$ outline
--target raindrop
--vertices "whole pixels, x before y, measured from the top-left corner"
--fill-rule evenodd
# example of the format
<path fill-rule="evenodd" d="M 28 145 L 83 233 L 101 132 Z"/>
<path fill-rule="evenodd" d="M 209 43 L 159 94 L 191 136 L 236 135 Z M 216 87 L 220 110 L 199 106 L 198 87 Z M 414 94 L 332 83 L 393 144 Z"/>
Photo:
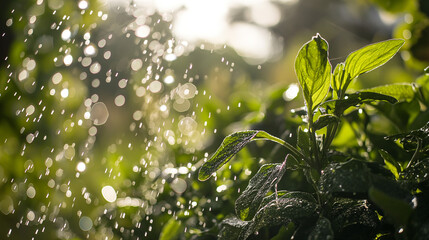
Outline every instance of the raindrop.
<path fill-rule="evenodd" d="M 103 102 L 98 102 L 93 105 L 90 113 L 87 113 L 90 115 L 90 119 L 93 121 L 94 125 L 101 125 L 105 124 L 109 116 L 109 114 L 108 110 L 106 106 Z"/>
<path fill-rule="evenodd" d="M 102 189 L 102 194 L 106 201 L 111 202 L 115 202 L 117 198 L 116 192 L 114 188 L 111 186 L 104 186 Z"/>
<path fill-rule="evenodd" d="M 84 216 L 80 218 L 79 222 L 79 226 L 82 231 L 88 231 L 92 228 L 93 224 L 92 220 L 88 217 L 86 216 Z"/>
<path fill-rule="evenodd" d="M 71 65 L 73 61 L 73 57 L 69 54 L 67 55 L 63 58 L 64 65 L 65 64 L 67 66 Z"/>
<path fill-rule="evenodd" d="M 179 194 L 181 194 L 186 191 L 187 187 L 187 185 L 186 181 L 180 178 L 175 178 L 171 184 L 170 184 L 173 191 Z"/>
<path fill-rule="evenodd" d="M 119 107 L 124 105 L 125 103 L 125 97 L 122 95 L 118 95 L 115 99 L 114 101 L 116 106 L 117 106 Z"/>
<path fill-rule="evenodd" d="M 83 10 L 88 8 L 88 4 L 89 5 L 87 1 L 85 0 L 81 0 L 80 2 L 79 0 L 78 7 Z"/>
<path fill-rule="evenodd" d="M 27 189 L 26 193 L 29 198 L 34 198 L 36 194 L 36 191 L 34 187 L 32 186 L 31 186 Z"/>
<path fill-rule="evenodd" d="M 86 164 L 83 162 L 79 162 L 76 167 L 76 169 L 80 172 L 84 172 L 86 169 Z"/>
<path fill-rule="evenodd" d="M 69 90 L 66 88 L 65 88 L 61 90 L 60 94 L 62 98 L 67 98 L 69 95 Z"/>

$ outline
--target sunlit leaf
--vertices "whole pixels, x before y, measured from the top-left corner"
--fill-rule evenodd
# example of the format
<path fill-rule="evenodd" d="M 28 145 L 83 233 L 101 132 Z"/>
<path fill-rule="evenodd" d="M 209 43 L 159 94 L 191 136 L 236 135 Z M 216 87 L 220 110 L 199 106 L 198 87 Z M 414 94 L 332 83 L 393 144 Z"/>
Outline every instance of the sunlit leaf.
<path fill-rule="evenodd" d="M 392 58 L 399 50 L 405 42 L 404 40 L 400 39 L 393 39 L 369 45 L 362 48 L 351 53 L 347 58 L 345 64 L 345 68 L 346 74 L 350 75 L 349 81 L 364 73 L 368 72 L 384 64 Z M 345 84 L 348 85 L 348 83 Z"/>
<path fill-rule="evenodd" d="M 386 101 L 392 104 L 398 102 L 395 98 L 390 96 L 378 93 L 368 92 L 356 92 L 348 95 L 343 99 L 332 100 L 324 102 L 320 107 L 326 112 L 335 112 L 336 115 L 341 115 L 344 111 L 350 107 L 374 101 Z"/>
<path fill-rule="evenodd" d="M 383 157 L 386 167 L 394 174 L 396 179 L 400 178 L 399 177 L 399 173 L 403 170 L 402 169 L 399 163 L 387 152 L 383 150 L 380 150 L 379 152 L 382 157 Z"/>
<path fill-rule="evenodd" d="M 245 220 L 252 218 L 259 208 L 260 204 L 267 193 L 271 188 L 279 182 L 284 173 L 286 169 L 286 165 L 287 157 L 282 164 L 267 164 L 263 165 L 255 175 L 251 178 L 247 187 L 236 201 L 235 204 L 235 208 L 236 212 L 240 219 Z"/>
<path fill-rule="evenodd" d="M 301 154 L 292 146 L 286 142 L 263 131 L 255 130 L 249 130 L 247 131 L 236 132 L 226 137 L 223 141 L 221 145 L 208 161 L 204 163 L 200 169 L 198 178 L 200 181 L 204 181 L 208 179 L 211 175 L 219 169 L 225 164 L 237 153 L 250 142 L 256 140 L 269 140 L 281 144 L 293 153 L 295 157 L 302 159 Z"/>
<path fill-rule="evenodd" d="M 411 101 L 414 97 L 415 93 L 414 89 L 412 85 L 407 83 L 402 83 L 398 84 L 392 84 L 374 87 L 375 88 L 365 89 L 361 90 L 361 92 L 368 92 L 377 93 L 390 96 L 395 98 L 399 101 Z"/>
<path fill-rule="evenodd" d="M 304 94 L 304 96 L 308 109 L 311 111 L 317 107 L 317 105 L 321 103 L 327 94 L 330 86 L 331 76 L 331 66 L 328 57 L 328 43 L 318 34 L 313 37 L 311 41 L 307 42 L 300 50 L 295 62 L 295 71 Z"/>
<path fill-rule="evenodd" d="M 345 67 L 344 63 L 341 63 L 337 64 L 334 70 L 332 78 L 332 83 L 331 85 L 334 90 L 334 91 L 338 92 L 342 89 L 346 82 L 346 77 L 344 73 L 345 73 Z"/>
<path fill-rule="evenodd" d="M 175 217 L 171 217 L 167 223 L 164 226 L 159 237 L 159 240 L 174 240 L 179 239 L 181 233 L 183 233 L 184 226 L 180 220 L 177 220 L 173 218 Z"/>

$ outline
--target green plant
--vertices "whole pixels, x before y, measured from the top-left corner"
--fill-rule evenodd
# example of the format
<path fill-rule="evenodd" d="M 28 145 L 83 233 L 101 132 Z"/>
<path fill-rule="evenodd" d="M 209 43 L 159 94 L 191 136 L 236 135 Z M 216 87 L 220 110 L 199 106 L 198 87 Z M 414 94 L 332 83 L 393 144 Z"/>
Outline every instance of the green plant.
<path fill-rule="evenodd" d="M 285 146 L 287 154 L 283 162 L 264 164 L 250 180 L 248 185 L 235 202 L 235 216 L 224 219 L 220 225 L 219 239 L 246 239 L 255 235 L 266 238 L 279 239 L 291 238 L 298 239 L 425 239 L 429 230 L 429 204 L 427 190 L 429 186 L 429 123 L 421 124 L 427 122 L 427 103 L 422 92 L 425 88 L 414 84 L 393 84 L 352 92 L 347 91 L 351 82 L 359 76 L 384 64 L 392 58 L 404 44 L 404 40 L 394 39 L 372 44 L 351 53 L 343 63 L 339 63 L 332 72 L 328 54 L 328 43 L 318 34 L 301 47 L 295 62 L 295 69 L 305 102 L 305 107 L 293 112 L 302 118 L 302 124 L 298 129 L 296 143 L 289 143 L 264 131 L 254 130 L 236 132 L 226 137 L 219 148 L 200 169 L 198 178 L 202 181 L 206 180 L 253 140 L 269 140 Z M 313 190 L 310 191 L 297 191 L 279 190 L 280 181 L 288 170 L 301 172 Z M 391 122 L 396 132 L 406 132 L 385 138 L 372 129 L 383 116 L 382 121 Z M 354 146 L 346 145 L 343 132 L 352 132 L 358 144 Z M 424 111 L 407 108 L 416 103 L 422 105 Z M 409 131 L 414 125 L 419 125 L 421 129 Z M 408 114 L 401 115 L 401 108 Z M 360 107 L 367 104 L 367 108 Z"/>

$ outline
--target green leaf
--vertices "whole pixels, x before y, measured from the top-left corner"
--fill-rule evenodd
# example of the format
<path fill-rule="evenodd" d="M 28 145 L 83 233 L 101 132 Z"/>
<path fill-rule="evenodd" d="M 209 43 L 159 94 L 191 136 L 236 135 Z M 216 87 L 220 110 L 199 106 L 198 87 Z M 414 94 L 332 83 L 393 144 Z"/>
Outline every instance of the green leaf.
<path fill-rule="evenodd" d="M 291 222 L 298 223 L 305 222 L 318 216 L 317 211 L 317 204 L 306 199 L 299 198 L 295 197 L 288 197 L 287 195 L 283 195 L 283 196 L 273 200 L 268 203 L 259 210 L 254 217 L 240 234 L 239 239 L 245 239 L 253 233 L 263 227 L 268 226 L 285 225 Z"/>
<path fill-rule="evenodd" d="M 300 148 L 304 155 L 309 156 L 310 156 L 310 139 L 308 131 L 306 133 L 303 129 L 302 131 L 301 125 L 298 129 L 297 144 L 299 148 Z"/>
<path fill-rule="evenodd" d="M 332 114 L 322 114 L 324 115 L 320 115 L 318 119 L 314 122 L 313 126 L 314 130 L 318 130 L 321 129 L 331 123 L 335 122 L 339 122 L 340 120 L 338 117 Z"/>
<path fill-rule="evenodd" d="M 383 157 L 386 166 L 394 175 L 397 180 L 399 177 L 399 173 L 401 173 L 402 169 L 400 165 L 389 153 L 384 150 L 379 150 L 380 155 Z"/>
<path fill-rule="evenodd" d="M 400 83 L 396 84 L 392 84 L 374 87 L 375 88 L 365 89 L 361 90 L 361 92 L 368 92 L 377 93 L 390 96 L 400 101 L 410 101 L 414 98 L 415 94 L 414 88 L 413 88 L 412 84 L 406 83 Z"/>
<path fill-rule="evenodd" d="M 323 100 L 326 96 L 329 90 L 331 78 L 331 66 L 328 57 L 328 43 L 318 34 L 312 38 L 312 40 L 303 45 L 299 52 L 295 62 L 295 71 L 299 82 L 303 91 L 308 110 L 310 111 L 314 110 Z"/>
<path fill-rule="evenodd" d="M 376 186 L 372 186 L 369 190 L 369 197 L 376 205 L 382 209 L 385 216 L 393 222 L 397 227 L 406 225 L 413 211 L 410 201 L 400 198 L 389 193 Z M 394 189 L 388 189 L 392 191 Z"/>
<path fill-rule="evenodd" d="M 345 70 L 347 75 L 351 75 L 348 81 L 350 81 L 362 74 L 370 71 L 384 64 L 392 58 L 399 50 L 405 42 L 404 40 L 400 39 L 393 39 L 369 45 L 362 48 L 351 53 L 347 58 L 345 62 Z M 345 84 L 348 85 L 348 83 Z"/>
<path fill-rule="evenodd" d="M 198 177 L 200 181 L 204 181 L 208 179 L 211 175 L 226 163 L 237 153 L 256 137 L 259 131 L 250 130 L 250 131 L 237 132 L 230 135 L 225 138 L 220 146 L 212 157 L 200 168 Z"/>
<path fill-rule="evenodd" d="M 286 163 L 288 156 L 282 164 L 267 164 L 263 165 L 255 175 L 251 178 L 247 187 L 236 201 L 235 206 L 236 213 L 240 219 L 244 220 L 248 220 L 254 216 L 258 209 L 263 199 L 271 188 L 279 182 L 284 173 L 286 169 Z"/>
<path fill-rule="evenodd" d="M 398 101 L 393 97 L 379 93 L 367 92 L 357 92 L 352 94 L 347 95 L 344 99 L 330 100 L 323 103 L 320 107 L 323 111 L 325 113 L 333 112 L 336 115 L 341 115 L 344 111 L 350 107 L 374 101 L 386 101 L 392 104 L 396 103 Z"/>
<path fill-rule="evenodd" d="M 345 76 L 345 67 L 344 63 L 340 63 L 338 64 L 337 64 L 334 70 L 333 76 L 332 79 L 332 88 L 338 93 L 342 90 L 345 84 L 347 79 L 345 78 L 348 76 Z"/>
<path fill-rule="evenodd" d="M 218 235 L 218 239 L 222 240 L 226 240 L 239 239 L 239 236 L 242 231 L 246 229 L 249 222 L 247 221 L 243 221 L 235 217 L 231 217 L 233 218 L 228 218 L 222 221 L 221 224 L 221 229 Z"/>
<path fill-rule="evenodd" d="M 204 181 L 208 179 L 211 175 L 219 169 L 225 164 L 243 148 L 250 142 L 256 140 L 269 140 L 280 144 L 287 148 L 292 154 L 296 159 L 303 159 L 304 157 L 301 153 L 292 146 L 283 140 L 269 134 L 263 131 L 255 130 L 244 131 L 236 132 L 226 137 L 223 141 L 221 145 L 208 161 L 204 163 L 200 169 L 198 178 L 200 181 Z"/>
<path fill-rule="evenodd" d="M 379 223 L 378 216 L 372 204 L 366 200 L 359 200 L 344 198 L 335 198 L 333 203 L 328 205 L 324 209 L 325 216 L 330 219 L 332 229 L 335 233 L 335 239 L 351 239 L 350 237 L 354 235 L 361 236 L 355 239 L 374 239 L 374 230 Z"/>
<path fill-rule="evenodd" d="M 419 129 L 408 132 L 386 137 L 387 140 L 392 140 L 399 139 L 403 147 L 406 151 L 415 151 L 419 144 L 420 151 L 429 151 L 429 122 L 427 122 L 424 126 Z"/>
<path fill-rule="evenodd" d="M 325 240 L 334 239 L 334 235 L 333 230 L 332 230 L 330 221 L 326 218 L 324 217 L 320 217 L 316 223 L 316 225 L 308 237 L 308 240 Z"/>
<path fill-rule="evenodd" d="M 364 162 L 356 160 L 352 160 L 342 163 L 332 163 L 327 166 L 323 171 L 319 181 L 320 185 L 320 190 L 323 192 L 328 193 L 339 196 L 354 197 L 361 197 L 366 196 L 369 187 L 371 183 L 370 176 L 370 170 Z"/>
<path fill-rule="evenodd" d="M 409 167 L 403 172 L 402 178 L 409 181 L 415 188 L 420 187 L 422 187 L 429 188 L 429 158 L 428 158 L 421 160 L 417 163 L 416 164 Z"/>
<path fill-rule="evenodd" d="M 173 217 L 172 216 L 164 226 L 160 234 L 159 239 L 160 240 L 174 240 L 179 239 L 180 235 L 183 233 L 184 227 L 180 220 L 173 219 L 175 218 Z"/>
<path fill-rule="evenodd" d="M 303 199 L 310 202 L 317 203 L 317 202 L 313 196 L 310 193 L 297 191 L 290 191 L 282 190 L 275 193 L 273 193 L 268 196 L 265 197 L 261 203 L 261 206 L 265 206 L 266 205 L 270 202 L 276 199 L 281 198 L 296 198 Z"/>

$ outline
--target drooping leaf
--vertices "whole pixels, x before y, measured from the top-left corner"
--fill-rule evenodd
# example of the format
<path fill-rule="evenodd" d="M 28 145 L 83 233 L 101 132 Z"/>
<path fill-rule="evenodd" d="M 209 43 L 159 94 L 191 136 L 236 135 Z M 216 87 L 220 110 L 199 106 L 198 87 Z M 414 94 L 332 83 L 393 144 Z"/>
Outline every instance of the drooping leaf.
<path fill-rule="evenodd" d="M 181 222 L 180 220 L 173 219 L 175 218 L 173 217 L 172 216 L 164 226 L 160 234 L 159 239 L 160 240 L 174 240 L 179 239 L 181 232 L 182 234 L 185 227 Z"/>
<path fill-rule="evenodd" d="M 225 164 L 243 148 L 250 142 L 256 140 L 269 140 L 280 144 L 287 148 L 296 159 L 302 159 L 303 155 L 294 147 L 289 144 L 283 140 L 271 135 L 264 131 L 256 130 L 250 130 L 244 131 L 236 132 L 230 135 L 225 138 L 220 146 L 207 162 L 206 161 L 200 169 L 198 178 L 200 181 L 204 181 L 208 179 L 211 175 L 219 169 Z"/>
<path fill-rule="evenodd" d="M 308 237 L 308 240 L 333 240 L 334 238 L 334 233 L 331 227 L 331 223 L 330 223 L 329 219 L 328 219 L 324 217 L 320 217 L 317 221 L 315 226 Z"/>
<path fill-rule="evenodd" d="M 345 67 L 344 63 L 341 63 L 337 64 L 334 70 L 332 78 L 332 83 L 331 85 L 335 92 L 336 90 L 337 94 L 340 90 L 342 90 L 345 84 L 347 79 L 345 78 L 348 76 L 345 76 Z"/>
<path fill-rule="evenodd" d="M 285 225 L 291 222 L 298 223 L 312 219 L 317 218 L 317 204 L 304 199 L 292 197 L 290 199 L 287 195 L 283 195 L 283 196 L 273 200 L 268 203 L 264 206 L 258 211 L 253 219 L 240 234 L 238 239 L 245 239 L 253 233 L 261 228 L 266 226 L 270 226 Z"/>
<path fill-rule="evenodd" d="M 318 130 L 321 129 L 331 123 L 335 122 L 339 122 L 340 120 L 338 117 L 332 114 L 324 114 L 320 116 L 319 117 L 314 123 L 313 126 L 314 130 Z"/>
<path fill-rule="evenodd" d="M 232 240 L 239 239 L 239 236 L 241 232 L 246 230 L 247 226 L 250 223 L 247 221 L 243 221 L 235 217 L 231 217 L 233 218 L 228 218 L 223 220 L 221 224 L 221 229 L 218 235 L 218 239 L 223 240 Z"/>
<path fill-rule="evenodd" d="M 401 83 L 397 84 L 392 84 L 374 87 L 375 88 L 365 89 L 361 90 L 361 92 L 369 92 L 382 94 L 390 96 L 395 98 L 399 101 L 410 101 L 414 98 L 415 92 L 413 87 L 412 84 L 404 83 Z"/>
<path fill-rule="evenodd" d="M 247 220 L 251 219 L 258 210 L 261 203 L 263 199 L 271 188 L 279 182 L 284 173 L 286 169 L 287 156 L 285 160 L 282 164 L 266 164 L 262 166 L 259 170 L 250 180 L 248 185 L 237 200 L 236 199 L 235 206 L 236 214 L 243 220 Z"/>
<path fill-rule="evenodd" d="M 397 180 L 399 177 L 399 173 L 401 173 L 402 169 L 400 164 L 387 152 L 384 150 L 379 150 L 380 155 L 383 157 L 386 166 L 394 175 Z"/>
<path fill-rule="evenodd" d="M 310 111 L 314 110 L 323 100 L 326 96 L 330 87 L 331 75 L 331 66 L 328 57 L 328 43 L 318 34 L 311 39 L 312 40 L 303 45 L 299 52 L 295 62 L 295 71 L 303 92 L 307 107 Z"/>
<path fill-rule="evenodd" d="M 369 45 L 362 48 L 351 53 L 347 58 L 345 62 L 345 68 L 346 74 L 350 75 L 349 81 L 350 81 L 362 74 L 370 71 L 384 64 L 392 58 L 399 50 L 405 42 L 404 40 L 400 39 L 393 39 L 384 41 Z M 348 83 L 345 84 L 348 85 Z"/>
<path fill-rule="evenodd" d="M 337 115 L 341 115 L 344 111 L 350 107 L 374 101 L 386 101 L 393 104 L 397 102 L 396 98 L 386 95 L 377 93 L 369 92 L 357 92 L 348 95 L 343 99 L 332 100 L 324 102 L 320 107 L 326 113 L 334 112 Z"/>

